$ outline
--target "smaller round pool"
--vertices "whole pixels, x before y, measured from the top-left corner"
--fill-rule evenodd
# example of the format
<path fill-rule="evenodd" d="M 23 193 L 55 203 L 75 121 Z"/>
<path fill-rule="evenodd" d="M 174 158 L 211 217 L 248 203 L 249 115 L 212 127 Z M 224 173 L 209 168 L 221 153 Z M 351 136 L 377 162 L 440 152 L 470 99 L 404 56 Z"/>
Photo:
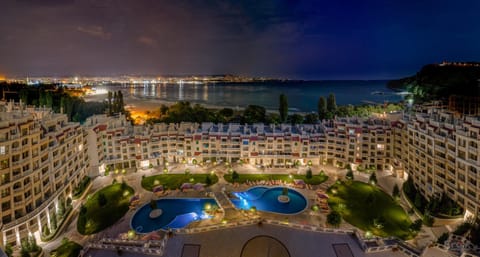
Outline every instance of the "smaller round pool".
<path fill-rule="evenodd" d="M 256 210 L 284 214 L 295 214 L 303 211 L 307 206 L 307 200 L 302 194 L 295 190 L 288 188 L 288 193 L 286 194 L 289 199 L 288 203 L 279 201 L 279 196 L 283 194 L 284 187 L 275 187 L 271 188 L 265 187 L 254 187 L 245 191 L 232 193 L 238 198 L 230 199 L 235 206 L 240 209 L 248 210 L 255 206 Z"/>
<path fill-rule="evenodd" d="M 137 232 L 143 234 L 162 229 L 170 229 L 182 228 L 193 222 L 198 220 L 211 218 L 211 216 L 207 215 L 204 210 L 210 208 L 218 206 L 215 200 L 210 198 L 166 198 L 155 201 L 157 202 L 157 208 L 161 210 L 161 215 L 155 218 L 149 218 L 152 209 L 149 203 L 146 204 L 136 211 L 131 221 L 131 228 Z"/>

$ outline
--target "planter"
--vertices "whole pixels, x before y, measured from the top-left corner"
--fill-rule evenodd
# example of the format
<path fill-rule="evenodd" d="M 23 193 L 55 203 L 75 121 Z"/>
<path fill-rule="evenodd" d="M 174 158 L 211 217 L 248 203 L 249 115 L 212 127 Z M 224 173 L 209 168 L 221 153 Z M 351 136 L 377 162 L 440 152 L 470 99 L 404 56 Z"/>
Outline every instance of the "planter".
<path fill-rule="evenodd" d="M 152 210 L 149 214 L 149 218 L 153 219 L 157 218 L 161 216 L 163 212 L 162 209 L 156 209 Z"/>
<path fill-rule="evenodd" d="M 290 200 L 289 196 L 285 195 L 279 195 L 277 199 L 280 203 L 289 203 L 290 201 Z"/>

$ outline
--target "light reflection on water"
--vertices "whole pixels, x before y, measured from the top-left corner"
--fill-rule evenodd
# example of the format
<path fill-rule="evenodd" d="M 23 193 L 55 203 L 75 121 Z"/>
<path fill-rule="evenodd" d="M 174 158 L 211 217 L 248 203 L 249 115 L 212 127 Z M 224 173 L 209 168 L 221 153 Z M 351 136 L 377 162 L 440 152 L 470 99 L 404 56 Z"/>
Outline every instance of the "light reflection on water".
<path fill-rule="evenodd" d="M 327 97 L 329 93 L 335 93 L 337 104 L 341 105 L 348 104 L 361 104 L 367 102 L 383 103 L 386 101 L 395 102 L 401 100 L 401 96 L 397 95 L 392 91 L 386 87 L 386 81 L 322 81 L 318 82 L 280 82 L 274 83 L 270 82 L 260 83 L 261 82 L 236 84 L 229 83 L 191 84 L 152 84 L 138 85 L 110 86 L 107 88 L 117 90 L 120 88 L 126 93 L 139 98 L 157 99 L 168 102 L 187 101 L 214 106 L 245 107 L 250 104 L 260 105 L 273 110 L 278 109 L 279 95 L 283 93 L 287 95 L 290 110 L 295 110 L 307 112 L 317 110 L 317 103 L 320 96 Z M 384 92 L 380 94 L 371 94 L 374 92 Z"/>

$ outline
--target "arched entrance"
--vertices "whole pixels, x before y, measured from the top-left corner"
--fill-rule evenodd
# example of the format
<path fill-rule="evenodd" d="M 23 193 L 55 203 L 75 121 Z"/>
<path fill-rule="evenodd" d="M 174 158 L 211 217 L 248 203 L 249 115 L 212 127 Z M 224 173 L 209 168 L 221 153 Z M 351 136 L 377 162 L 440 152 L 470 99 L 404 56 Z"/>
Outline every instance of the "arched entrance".
<path fill-rule="evenodd" d="M 276 238 L 269 236 L 264 235 L 260 235 L 252 238 L 245 243 L 242 249 L 240 257 L 290 257 L 288 250 L 284 244 Z"/>

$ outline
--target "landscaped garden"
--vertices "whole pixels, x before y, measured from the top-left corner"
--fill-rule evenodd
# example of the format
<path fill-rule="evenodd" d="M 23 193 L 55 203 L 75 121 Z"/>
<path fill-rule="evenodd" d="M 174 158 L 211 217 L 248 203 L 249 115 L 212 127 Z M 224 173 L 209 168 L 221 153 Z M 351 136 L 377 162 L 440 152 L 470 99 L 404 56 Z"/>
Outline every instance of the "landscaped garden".
<path fill-rule="evenodd" d="M 59 247 L 52 251 L 50 256 L 53 257 L 75 257 L 79 256 L 81 249 L 82 251 L 82 246 L 74 242 L 67 239 L 62 239 L 62 243 Z"/>
<path fill-rule="evenodd" d="M 415 234 L 416 229 L 412 229 L 412 223 L 407 214 L 397 202 L 384 192 L 373 185 L 356 181 L 348 181 L 346 182 L 338 182 L 328 189 L 329 198 L 328 203 L 331 209 L 341 214 L 342 218 L 349 223 L 365 231 L 369 231 L 375 235 L 382 236 L 395 236 L 404 239 L 412 238 Z"/>
<path fill-rule="evenodd" d="M 81 206 L 77 226 L 77 230 L 84 235 L 94 234 L 112 225 L 120 219 L 128 211 L 130 203 L 130 198 L 134 195 L 134 190 L 125 183 L 115 183 L 98 191 L 93 195 L 88 197 L 86 203 Z"/>
<path fill-rule="evenodd" d="M 143 188 L 149 191 L 153 191 L 153 187 L 154 188 L 161 185 L 166 189 L 170 189 L 172 190 L 180 188 L 183 183 L 200 183 L 204 184 L 208 186 L 212 185 L 218 182 L 218 177 L 214 174 L 206 173 L 208 174 L 192 174 L 186 173 L 184 174 L 161 174 L 142 178 L 142 182 L 141 183 Z"/>
<path fill-rule="evenodd" d="M 239 174 L 233 171 L 232 173 L 224 175 L 224 179 L 228 182 L 231 183 L 235 182 L 240 183 L 244 183 L 248 180 L 249 181 L 261 181 L 280 180 L 289 183 L 293 182 L 294 179 L 302 179 L 305 183 L 313 185 L 317 185 L 325 182 L 329 177 L 323 173 L 316 175 L 305 175 L 273 174 Z"/>

